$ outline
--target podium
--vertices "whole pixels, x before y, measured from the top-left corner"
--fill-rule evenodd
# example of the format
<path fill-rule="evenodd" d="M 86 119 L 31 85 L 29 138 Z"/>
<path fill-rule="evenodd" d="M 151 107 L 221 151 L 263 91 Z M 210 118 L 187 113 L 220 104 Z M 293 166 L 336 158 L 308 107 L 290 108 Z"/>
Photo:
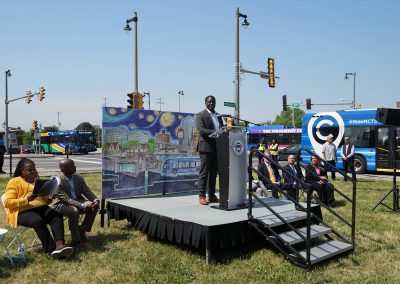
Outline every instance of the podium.
<path fill-rule="evenodd" d="M 234 126 L 226 127 L 221 128 L 226 132 L 216 135 L 216 142 L 218 163 L 219 185 L 219 205 L 212 207 L 224 210 L 232 210 L 246 208 L 246 199 L 247 153 L 247 145 L 245 128 L 240 126 Z M 216 131 L 219 133 L 222 131 Z"/>

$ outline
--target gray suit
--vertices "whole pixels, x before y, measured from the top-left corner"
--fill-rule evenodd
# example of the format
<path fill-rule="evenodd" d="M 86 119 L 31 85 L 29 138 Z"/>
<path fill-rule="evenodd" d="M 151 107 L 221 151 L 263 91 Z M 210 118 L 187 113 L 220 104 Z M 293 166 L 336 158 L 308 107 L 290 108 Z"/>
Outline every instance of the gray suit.
<path fill-rule="evenodd" d="M 216 144 L 215 138 L 210 138 L 209 135 L 216 131 L 214 124 L 212 120 L 211 116 L 207 110 L 204 110 L 196 115 L 196 127 L 200 134 L 198 143 L 196 148 L 200 155 L 201 162 L 198 186 L 199 195 L 204 197 L 208 188 L 209 197 L 215 194 L 215 190 L 216 178 L 218 167 Z M 222 118 L 218 117 L 220 128 L 223 124 Z"/>
<path fill-rule="evenodd" d="M 80 241 L 80 234 L 79 230 L 90 232 L 97 212 L 84 212 L 80 205 L 85 202 L 85 197 L 92 202 L 97 198 L 87 186 L 82 176 L 73 173 L 72 179 L 73 177 L 74 190 L 76 195 L 76 199 L 72 199 L 71 188 L 69 183 L 65 176 L 61 173 L 59 176 L 60 182 L 56 194 L 53 198 L 50 207 L 61 213 L 64 217 L 68 217 L 69 227 L 71 232 L 72 240 L 76 241 Z M 79 214 L 86 214 L 80 228 L 79 226 Z"/>

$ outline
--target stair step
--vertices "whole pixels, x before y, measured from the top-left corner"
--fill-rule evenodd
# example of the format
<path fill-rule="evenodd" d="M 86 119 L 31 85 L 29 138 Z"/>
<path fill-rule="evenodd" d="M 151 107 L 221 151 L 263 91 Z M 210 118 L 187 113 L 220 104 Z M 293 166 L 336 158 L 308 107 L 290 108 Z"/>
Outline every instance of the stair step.
<path fill-rule="evenodd" d="M 279 235 L 287 244 L 292 245 L 299 243 L 304 241 L 295 231 L 291 230 L 280 234 Z M 310 229 L 311 235 L 311 239 L 316 238 L 322 235 L 331 233 L 333 229 L 322 226 L 316 225 L 311 225 Z M 307 227 L 301 227 L 303 228 L 298 228 L 298 231 L 305 237 L 306 237 L 307 231 Z"/>
<path fill-rule="evenodd" d="M 312 265 L 319 262 L 326 260 L 350 250 L 353 249 L 353 245 L 345 242 L 334 240 L 330 240 L 325 242 L 324 242 L 312 247 L 310 253 L 310 260 Z M 307 255 L 306 250 L 303 250 L 299 252 L 305 259 Z M 293 254 L 289 254 L 293 257 L 297 257 Z"/>
<path fill-rule="evenodd" d="M 307 217 L 307 213 L 303 211 L 291 210 L 293 211 L 289 211 L 285 212 L 279 214 L 284 220 L 290 223 L 306 219 Z M 270 227 L 272 227 L 279 226 L 284 224 L 279 218 L 272 214 L 273 215 L 268 215 L 255 218 L 263 222 Z"/>

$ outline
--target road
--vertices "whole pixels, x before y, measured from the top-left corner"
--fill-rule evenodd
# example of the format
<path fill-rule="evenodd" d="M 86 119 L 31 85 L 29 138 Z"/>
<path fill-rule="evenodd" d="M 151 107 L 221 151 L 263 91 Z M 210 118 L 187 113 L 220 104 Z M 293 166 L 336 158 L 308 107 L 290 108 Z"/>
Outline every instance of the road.
<path fill-rule="evenodd" d="M 44 176 L 48 176 L 55 175 L 59 173 L 59 169 L 58 165 L 60 160 L 66 157 L 65 155 L 50 155 L 35 157 L 35 154 L 27 155 L 26 156 L 34 161 L 39 175 Z M 94 153 L 90 153 L 86 155 L 69 155 L 69 158 L 73 159 L 77 168 L 77 172 L 101 172 L 101 162 L 101 152 L 96 152 Z M 8 174 L 10 167 L 10 160 L 6 158 L 4 162 L 3 170 Z M 21 157 L 19 154 L 17 157 L 13 157 L 12 162 L 12 173 Z"/>
<path fill-rule="evenodd" d="M 40 175 L 45 176 L 49 176 L 58 174 L 59 172 L 58 164 L 60 160 L 66 157 L 65 155 L 48 155 L 36 157 L 34 154 L 26 155 L 35 162 L 38 171 Z M 101 151 L 97 151 L 97 152 L 86 155 L 70 155 L 69 158 L 73 159 L 77 167 L 77 171 L 81 173 L 88 172 L 101 172 L 102 164 L 101 155 Z M 386 180 L 393 180 L 393 173 L 380 173 L 378 174 L 373 172 L 362 175 L 359 175 L 358 178 L 371 179 L 377 180 L 381 179 Z M 8 157 L 4 162 L 3 170 L 7 172 L 7 175 L 0 175 L 4 177 L 8 175 L 10 166 Z M 12 160 L 12 166 L 13 172 L 17 163 L 21 159 L 20 155 L 16 155 L 20 157 L 14 157 Z M 258 159 L 254 158 L 253 160 L 253 164 L 256 168 L 258 164 Z M 279 164 L 283 166 L 287 163 L 280 160 Z"/>

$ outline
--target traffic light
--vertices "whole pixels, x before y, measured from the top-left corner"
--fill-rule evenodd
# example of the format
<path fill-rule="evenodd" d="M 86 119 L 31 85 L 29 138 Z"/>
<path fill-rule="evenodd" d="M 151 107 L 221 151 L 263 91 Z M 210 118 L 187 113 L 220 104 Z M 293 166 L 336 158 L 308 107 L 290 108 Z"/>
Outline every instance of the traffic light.
<path fill-rule="evenodd" d="M 143 95 L 140 93 L 138 93 L 137 96 L 137 109 L 141 109 L 145 108 L 143 106 Z"/>
<path fill-rule="evenodd" d="M 133 108 L 134 106 L 134 97 L 133 93 L 129 93 L 126 95 L 130 98 L 126 101 L 130 104 L 126 107 L 129 108 Z"/>
<path fill-rule="evenodd" d="M 275 83 L 274 66 L 274 59 L 272 58 L 268 58 L 268 69 L 269 77 L 268 84 L 269 82 L 269 87 L 274 88 L 275 88 Z"/>
<path fill-rule="evenodd" d="M 45 97 L 45 91 L 44 87 L 40 87 L 39 94 L 39 100 L 42 101 Z"/>
<path fill-rule="evenodd" d="M 311 109 L 311 99 L 309 98 L 307 99 L 306 100 L 306 109 L 309 110 Z"/>
<path fill-rule="evenodd" d="M 32 102 L 31 95 L 32 95 L 31 91 L 28 91 L 26 95 L 26 103 L 29 104 L 30 104 L 31 100 Z"/>
<path fill-rule="evenodd" d="M 287 97 L 288 96 L 284 95 L 282 96 L 283 110 L 283 111 L 287 111 Z"/>
<path fill-rule="evenodd" d="M 38 122 L 35 120 L 32 121 L 32 125 L 31 129 L 34 130 L 38 129 Z"/>

